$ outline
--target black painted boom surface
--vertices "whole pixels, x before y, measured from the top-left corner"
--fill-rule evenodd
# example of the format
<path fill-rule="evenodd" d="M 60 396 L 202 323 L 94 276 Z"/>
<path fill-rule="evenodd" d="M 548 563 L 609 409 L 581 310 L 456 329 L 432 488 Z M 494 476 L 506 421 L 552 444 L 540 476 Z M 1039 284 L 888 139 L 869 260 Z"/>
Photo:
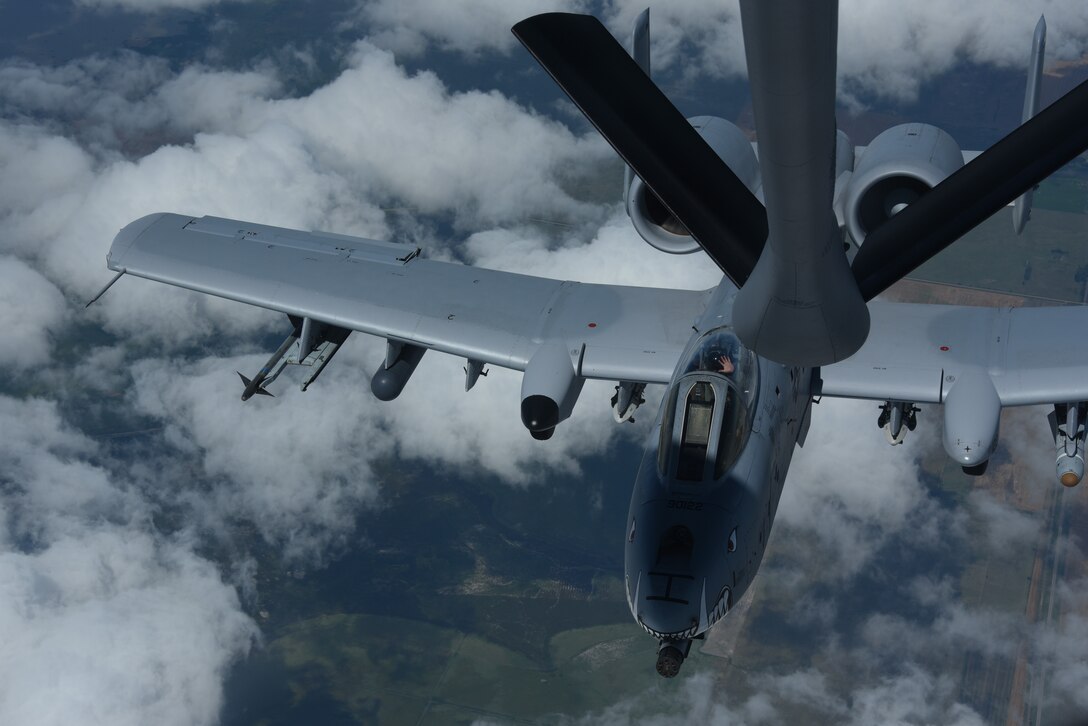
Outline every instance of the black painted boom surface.
<path fill-rule="evenodd" d="M 511 30 L 630 166 L 691 233 L 711 258 L 739 287 L 748 278 L 762 250 L 767 234 L 767 218 L 762 204 L 725 164 L 597 19 L 587 15 L 548 13 L 521 21 Z"/>
<path fill-rule="evenodd" d="M 1087 80 L 1001 140 L 867 236 L 851 267 L 864 299 L 870 300 L 1064 165 L 1088 148 L 1088 84 Z"/>

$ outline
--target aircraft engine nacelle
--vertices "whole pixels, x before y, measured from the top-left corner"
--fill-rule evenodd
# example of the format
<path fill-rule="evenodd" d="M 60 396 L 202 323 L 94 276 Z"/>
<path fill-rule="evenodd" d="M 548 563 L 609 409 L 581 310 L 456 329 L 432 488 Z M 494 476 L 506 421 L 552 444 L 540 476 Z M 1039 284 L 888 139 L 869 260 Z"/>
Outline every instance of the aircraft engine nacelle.
<path fill-rule="evenodd" d="M 578 375 L 574 365 L 578 351 L 568 351 L 566 345 L 559 341 L 542 345 L 532 356 L 523 375 L 521 391 L 521 415 L 523 423 L 535 439 L 544 440 L 551 438 L 558 423 L 569 417 L 580 393 L 585 379 Z"/>
<path fill-rule="evenodd" d="M 638 176 L 629 173 L 629 182 L 625 197 L 627 212 L 640 236 L 653 247 L 670 254 L 688 254 L 701 249 L 683 225 Z M 760 185 L 759 164 L 751 142 L 737 126 L 723 119 L 711 116 L 698 116 L 687 119 L 706 142 L 754 194 Z"/>
<path fill-rule="evenodd" d="M 852 238 L 860 246 L 867 235 L 964 165 L 962 151 L 950 135 L 937 127 L 925 124 L 911 123 L 893 127 L 879 134 L 863 152 L 857 162 L 846 189 L 843 204 L 845 223 Z"/>

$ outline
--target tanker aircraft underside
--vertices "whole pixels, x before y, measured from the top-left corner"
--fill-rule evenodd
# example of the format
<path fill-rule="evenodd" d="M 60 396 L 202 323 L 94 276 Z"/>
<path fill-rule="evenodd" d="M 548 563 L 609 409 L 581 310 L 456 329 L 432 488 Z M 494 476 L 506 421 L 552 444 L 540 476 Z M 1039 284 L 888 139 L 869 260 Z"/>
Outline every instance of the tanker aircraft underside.
<path fill-rule="evenodd" d="M 304 391 L 354 330 L 386 339 L 386 357 L 372 378 L 372 391 L 383 402 L 398 397 L 427 348 L 465 358 L 465 390 L 473 388 L 489 364 L 523 371 L 520 414 L 531 436 L 546 440 L 571 413 L 586 378 L 617 382 L 612 404 L 617 422 L 631 420 L 647 384 L 667 385 L 634 487 L 626 529 L 625 572 L 628 603 L 637 623 L 659 641 L 657 671 L 674 677 L 693 643 L 726 614 L 750 586 L 761 562 L 795 445 L 803 444 L 815 395 L 871 399 L 881 403 L 878 423 L 894 445 L 916 426 L 916 403 L 942 405 L 944 448 L 969 474 L 982 472 L 997 443 L 1001 408 L 1048 403 L 1060 484 L 1073 487 L 1083 475 L 1088 385 L 1088 307 L 992 308 L 888 303 L 872 298 L 994 213 L 1011 203 L 1017 232 L 1028 219 L 1033 187 L 1088 146 L 1088 82 L 1038 113 L 1045 25 L 1035 28 L 1022 125 L 984 153 L 963 152 L 946 132 L 922 123 L 889 128 L 865 147 L 854 147 L 835 121 L 837 4 L 834 0 L 740 0 L 758 148 L 730 122 L 712 117 L 683 118 L 650 78 L 648 11 L 636 22 L 629 54 L 593 16 L 551 13 L 528 18 L 512 30 L 628 164 L 624 199 L 635 229 L 652 246 L 671 253 L 705 252 L 724 274 L 718 287 L 702 292 L 572 283 L 427 260 L 413 247 L 333 234 L 295 231 L 228 219 L 161 213 L 137 219 L 117 234 L 106 261 L 113 271 L 146 278 L 286 313 L 293 330 L 261 372 L 244 380 L 243 400 L 262 393 L 289 362 L 312 367 Z"/>

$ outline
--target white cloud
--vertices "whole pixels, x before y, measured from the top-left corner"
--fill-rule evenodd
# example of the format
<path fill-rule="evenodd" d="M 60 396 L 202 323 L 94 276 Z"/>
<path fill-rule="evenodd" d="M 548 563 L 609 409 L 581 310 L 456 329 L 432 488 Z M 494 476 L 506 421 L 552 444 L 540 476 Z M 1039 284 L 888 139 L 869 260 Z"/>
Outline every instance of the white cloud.
<path fill-rule="evenodd" d="M 0 350 L 0 366 L 6 365 L 16 369 L 23 369 L 47 363 L 50 358 L 51 336 L 64 322 L 67 312 L 64 298 L 54 285 L 25 263 L 13 257 L 0 256 L 0 328 L 4 333 L 7 342 Z"/>
<path fill-rule="evenodd" d="M 109 152 L 120 150 L 148 153 L 164 143 L 190 141 L 196 132 L 229 131 L 240 128 L 245 118 L 264 107 L 261 103 L 282 93 L 275 70 L 266 62 L 251 70 L 237 71 L 214 69 L 201 64 L 188 65 L 175 73 L 163 58 L 122 51 L 115 55 L 78 58 L 59 66 L 43 66 L 15 59 L 0 65 L 0 96 L 10 107 L 10 117 L 84 142 L 96 153 L 111 159 Z M 41 171 L 50 172 L 53 166 L 45 165 Z"/>
<path fill-rule="evenodd" d="M 1012 0 L 963 2 L 951 4 L 933 2 L 895 3 L 884 0 L 851 0 L 842 4 L 839 37 L 839 71 L 847 86 L 839 92 L 849 94 L 858 89 L 868 94 L 913 101 L 922 84 L 964 60 L 1026 69 L 1036 22 L 1045 12 L 1048 28 L 1047 61 L 1078 59 L 1088 51 L 1088 6 L 1075 0 L 1037 0 L 1028 3 Z"/>
<path fill-rule="evenodd" d="M 932 1 L 907 4 L 890 0 L 844 0 L 840 4 L 839 53 L 840 97 L 855 107 L 871 96 L 908 102 L 914 100 L 923 84 L 963 61 L 1018 68 L 1026 66 L 1035 24 L 1042 13 L 1048 18 L 1048 60 L 1079 60 L 1088 50 L 1088 10 L 1081 0 L 1034 0 L 1030 2 L 973 0 L 952 5 Z M 490 50 L 508 50 L 514 43 L 508 28 L 523 18 L 544 11 L 597 12 L 620 41 L 626 43 L 636 16 L 648 6 L 644 0 L 605 0 L 597 3 L 575 2 L 544 7 L 532 0 L 514 3 L 485 0 L 454 6 L 439 0 L 413 0 L 409 2 L 378 1 L 360 3 L 360 16 L 379 43 L 400 53 L 422 53 L 429 45 L 473 55 Z M 724 77 L 746 75 L 738 2 L 708 4 L 702 0 L 677 0 L 650 8 L 653 64 L 655 69 L 693 82 L 701 75 Z"/>
<path fill-rule="evenodd" d="M 256 628 L 240 610 L 234 590 L 221 580 L 213 565 L 182 549 L 118 527 L 58 539 L 40 552 L 0 554 L 0 588 L 8 605 L 0 615 L 0 636 L 6 644 L 0 659 L 0 721 L 12 724 L 144 724 L 150 721 L 166 724 L 212 723 L 222 703 L 222 680 L 227 666 L 247 652 Z"/>
<path fill-rule="evenodd" d="M 1078 0 L 1036 0 L 1032 2 L 975 0 L 951 4 L 930 1 L 905 3 L 888 0 L 844 0 L 839 5 L 838 66 L 840 99 L 857 105 L 859 95 L 908 102 L 915 100 L 923 84 L 964 61 L 1025 69 L 1036 22 L 1044 12 L 1048 22 L 1047 61 L 1078 60 L 1088 52 L 1088 7 Z M 681 74 L 691 77 L 693 68 L 710 76 L 746 76 L 738 3 L 724 3 L 710 10 L 700 0 L 685 0 L 651 9 L 654 67 L 674 71 L 682 64 Z M 625 38 L 637 14 L 646 6 L 639 0 L 609 0 L 605 15 L 613 32 Z"/>
<path fill-rule="evenodd" d="M 330 370 L 305 395 L 282 384 L 276 385 L 277 398 L 262 397 L 244 404 L 239 399 L 242 387 L 234 369 L 240 368 L 251 374 L 265 359 L 252 356 L 236 359 L 209 358 L 195 364 L 146 359 L 133 366 L 133 403 L 138 411 L 163 421 L 165 439 L 184 458 L 198 458 L 211 491 L 184 490 L 179 498 L 196 513 L 196 521 L 215 530 L 235 520 L 251 521 L 290 558 L 323 559 L 331 546 L 343 545 L 353 530 L 356 512 L 376 498 L 376 487 L 369 465 L 374 458 L 390 451 L 392 442 L 367 410 L 376 408 L 364 377 L 339 375 Z"/>
<path fill-rule="evenodd" d="M 465 242 L 464 253 L 472 264 L 484 267 L 585 282 L 699 290 L 716 286 L 721 278 L 720 270 L 701 252 L 688 255 L 671 255 L 649 247 L 633 229 L 621 205 L 617 204 L 587 244 L 574 235 L 564 244 L 555 245 L 549 237 L 538 230 L 523 228 L 498 228 L 474 233 Z"/>
<path fill-rule="evenodd" d="M 1047 707 L 1068 715 L 1070 724 L 1074 715 L 1083 718 L 1083 714 L 1088 713 L 1088 693 L 1084 688 L 1088 672 L 1088 661 L 1084 659 L 1085 645 L 1088 640 L 1088 581 L 1083 578 L 1069 583 L 1058 583 L 1057 597 L 1061 616 L 1047 627 L 1040 627 L 1033 642 L 1039 667 L 1048 689 Z"/>
<path fill-rule="evenodd" d="M 716 77 L 731 76 L 746 77 L 746 67 L 738 1 L 734 1 L 709 4 L 700 0 L 680 0 L 670 3 L 650 6 L 651 72 L 660 80 L 661 75 L 678 74 L 689 82 L 701 75 Z M 641 0 L 607 0 L 603 17 L 609 28 L 626 47 L 635 19 L 648 5 Z"/>
<path fill-rule="evenodd" d="M 1040 524 L 1037 519 L 1026 513 L 1013 508 L 994 499 L 990 492 L 974 492 L 970 497 L 970 502 L 983 520 L 988 547 L 994 556 L 1011 556 L 1018 550 L 1031 550 L 1040 531 Z"/>
<path fill-rule="evenodd" d="M 0 476 L 0 636 L 0 719 L 3 723 L 68 724 L 208 723 L 216 719 L 222 699 L 222 679 L 228 665 L 247 653 L 257 629 L 241 611 L 234 590 L 222 580 L 214 565 L 195 554 L 183 534 L 167 537 L 151 528 L 148 505 L 138 492 L 114 481 L 110 473 L 90 462 L 100 455 L 94 443 L 65 427 L 51 402 L 0 397 L 0 460 L 6 462 Z"/>
<path fill-rule="evenodd" d="M 919 477 L 918 455 L 936 445 L 932 408 L 919 413 L 919 426 L 901 446 L 889 447 L 881 430 L 876 427 L 877 405 L 872 402 L 825 399 L 813 408 L 811 429 L 805 446 L 795 454 L 780 504 L 778 521 L 833 552 L 835 567 L 822 567 L 828 576 L 850 577 L 858 573 L 890 538 L 903 535 L 917 548 L 933 547 L 954 534 L 953 522 L 935 506 Z M 811 542 L 797 548 L 799 556 L 823 556 L 824 550 L 813 550 Z M 844 462 L 842 452 L 850 452 L 848 465 Z"/>
<path fill-rule="evenodd" d="M 360 42 L 341 76 L 308 96 L 296 99 L 274 98 L 280 89 L 270 70 L 234 73 L 195 68 L 165 78 L 160 67 L 124 55 L 118 62 L 124 70 L 109 71 L 93 60 L 51 70 L 19 65 L 0 70 L 0 95 L 37 113 L 59 115 L 57 132 L 28 124 L 0 124 L 0 189 L 0 211 L 9 231 L 2 247 L 39 258 L 51 277 L 76 297 L 87 297 L 108 278 L 87 273 L 100 267 L 112 235 L 130 220 L 155 211 L 199 212 L 300 228 L 322 228 L 380 238 L 394 236 L 380 205 L 408 207 L 416 215 L 449 215 L 458 227 L 507 223 L 533 217 L 562 220 L 598 216 L 596 206 L 575 200 L 562 186 L 611 153 L 597 137 L 576 137 L 564 125 L 535 114 L 494 92 L 450 93 L 432 73 L 407 74 L 387 53 Z M 158 335 L 177 346 L 206 335 L 246 331 L 267 318 L 175 291 L 125 281 L 95 308 L 115 331 L 144 337 Z M 118 157 L 133 139 L 158 135 L 188 143 L 163 146 L 135 161 Z M 87 149 L 59 134 L 70 123 L 89 141 Z M 441 256 L 447 243 L 429 238 L 433 252 Z M 85 109 L 88 115 L 65 115 L 68 108 Z M 410 221 L 403 232 L 420 234 Z"/>
<path fill-rule="evenodd" d="M 466 0 L 454 3 L 437 0 L 361 0 L 357 10 L 358 22 L 375 43 L 401 54 L 420 54 L 432 43 L 441 48 L 474 55 L 486 51 L 508 51 L 516 45 L 516 40 L 509 29 L 517 22 L 538 13 L 555 11 L 580 12 L 587 10 L 590 3 L 586 0 Z"/>
<path fill-rule="evenodd" d="M 759 724 L 781 723 L 781 717 L 760 694 L 734 704 L 724 703 L 710 673 L 701 673 L 681 680 L 677 683 L 660 682 L 640 695 L 620 702 L 600 712 L 588 714 L 580 718 L 561 720 L 560 723 L 588 726 L 607 726 L 636 723 L 642 726 L 661 726 L 680 723 L 697 723 L 712 726 L 755 726 Z M 489 722 L 481 721 L 481 726 Z"/>
<path fill-rule="evenodd" d="M 964 704 L 954 701 L 958 685 L 953 679 L 945 677 L 935 677 L 917 668 L 909 668 L 905 674 L 882 679 L 878 685 L 858 688 L 852 695 L 850 723 L 859 725 L 877 723 L 892 725 L 907 724 L 940 723 L 952 726 L 982 726 L 986 723 L 974 710 Z"/>
<path fill-rule="evenodd" d="M 153 13 L 165 10 L 178 9 L 197 11 L 225 1 L 232 2 L 246 2 L 250 0 L 74 0 L 75 4 L 95 8 L 109 9 L 116 8 L 134 12 Z"/>
<path fill-rule="evenodd" d="M 384 358 L 384 342 L 357 333 L 305 394 L 296 388 L 304 373 L 292 366 L 270 387 L 277 395 L 240 402 L 241 384 L 234 370 L 250 373 L 264 362 L 265 355 L 236 358 L 207 358 L 194 363 L 146 359 L 133 366 L 132 401 L 137 410 L 164 423 L 166 440 L 182 459 L 197 460 L 212 489 L 178 495 L 203 525 L 216 530 L 235 518 L 253 521 L 266 539 L 280 546 L 288 558 L 320 561 L 350 540 L 358 510 L 380 502 L 378 483 L 371 470 L 373 462 L 395 455 L 408 467 L 414 459 L 473 475 L 483 469 L 516 484 L 539 485 L 547 474 L 577 475 L 580 457 L 606 448 L 616 435 L 638 435 L 649 427 L 649 417 L 638 426 L 616 426 L 607 403 L 613 389 L 606 383 L 587 383 L 574 417 L 562 425 L 549 442 L 535 442 L 519 423 L 520 376 L 494 367 L 469 394 L 463 391 L 462 361 L 435 353 L 427 355 L 396 402 L 379 403 L 369 391 L 370 376 Z"/>
<path fill-rule="evenodd" d="M 566 176 L 574 176 L 613 153 L 595 134 L 577 138 L 564 125 L 525 109 L 497 92 L 472 91 L 451 93 L 432 71 L 408 75 L 389 54 L 365 42 L 356 46 L 348 69 L 333 82 L 302 99 L 287 100 L 270 108 L 270 118 L 297 127 L 322 166 L 336 170 L 359 184 L 371 195 L 403 201 L 423 214 L 454 212 L 458 221 L 476 226 L 532 216 L 559 217 L 593 214 L 592 206 L 574 199 L 559 183 Z"/>

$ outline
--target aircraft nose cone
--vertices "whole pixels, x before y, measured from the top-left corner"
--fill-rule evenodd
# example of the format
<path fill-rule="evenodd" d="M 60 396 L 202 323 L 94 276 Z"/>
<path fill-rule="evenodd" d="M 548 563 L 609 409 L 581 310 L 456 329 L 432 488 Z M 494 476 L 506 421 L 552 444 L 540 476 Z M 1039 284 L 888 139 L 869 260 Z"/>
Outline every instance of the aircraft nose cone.
<path fill-rule="evenodd" d="M 655 637 L 660 639 L 671 640 L 695 637 L 699 632 L 699 616 L 688 609 L 684 611 L 680 611 L 674 608 L 672 612 L 667 612 L 660 606 L 645 607 L 640 613 L 639 622 L 643 629 Z"/>
<path fill-rule="evenodd" d="M 656 637 L 666 639 L 689 638 L 697 634 L 700 626 L 699 593 L 691 576 L 669 575 L 652 572 L 643 577 L 636 607 L 638 620 L 644 629 Z"/>
<path fill-rule="evenodd" d="M 646 523 L 641 532 L 636 531 L 636 538 L 628 558 L 629 580 L 636 587 L 629 594 L 632 598 L 632 612 L 645 630 L 661 640 L 688 639 L 698 633 L 704 618 L 705 607 L 700 599 L 704 581 L 696 562 L 696 542 L 691 521 L 679 522 L 673 515 L 662 519 L 660 509 L 649 505 L 643 509 L 640 521 Z"/>

